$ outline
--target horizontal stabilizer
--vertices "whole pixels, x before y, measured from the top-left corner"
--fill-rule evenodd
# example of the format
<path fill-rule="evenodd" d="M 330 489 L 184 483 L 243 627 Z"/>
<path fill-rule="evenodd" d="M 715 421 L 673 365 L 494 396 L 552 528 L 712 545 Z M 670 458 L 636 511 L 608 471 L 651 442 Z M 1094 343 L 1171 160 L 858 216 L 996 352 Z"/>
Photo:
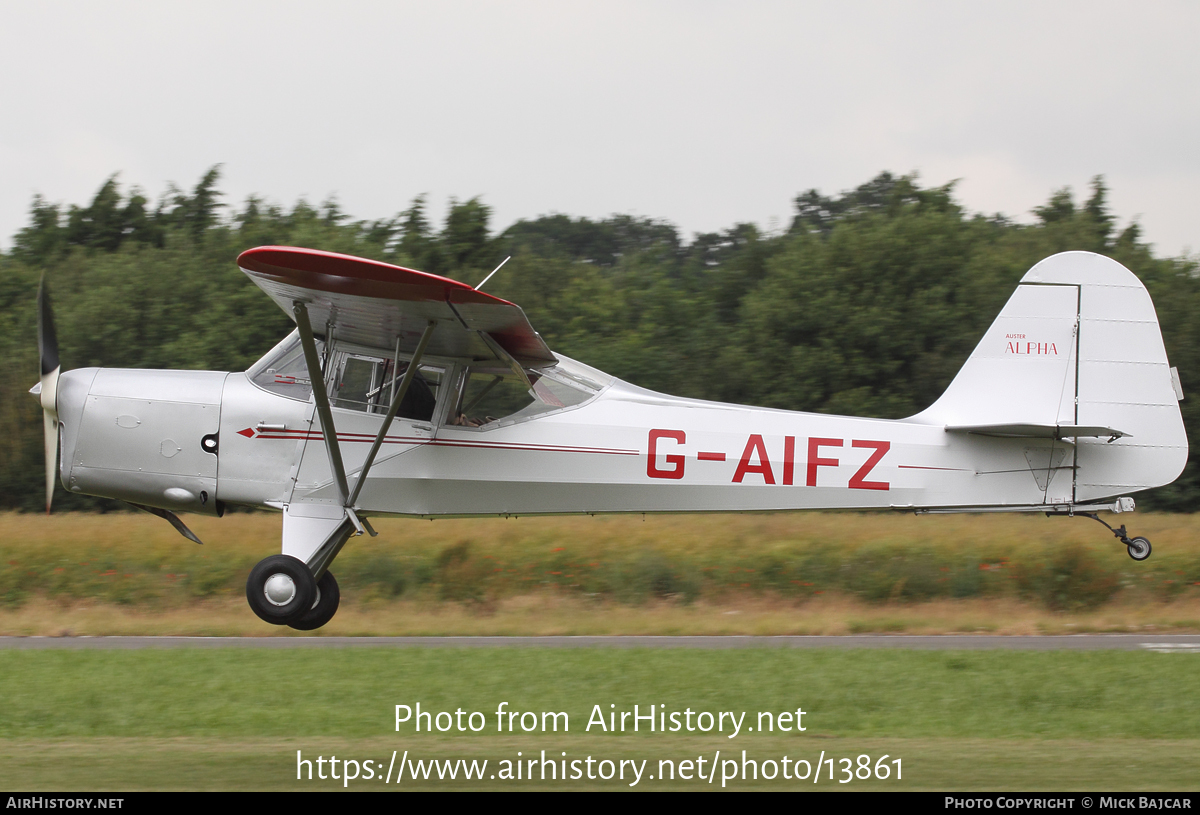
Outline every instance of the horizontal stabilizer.
<path fill-rule="evenodd" d="M 1028 438 L 1051 438 L 1055 439 L 1089 437 L 1116 439 L 1131 436 L 1131 434 L 1107 427 L 1047 424 L 988 424 L 984 425 L 958 425 L 946 426 L 946 431 L 1001 437 Z"/>

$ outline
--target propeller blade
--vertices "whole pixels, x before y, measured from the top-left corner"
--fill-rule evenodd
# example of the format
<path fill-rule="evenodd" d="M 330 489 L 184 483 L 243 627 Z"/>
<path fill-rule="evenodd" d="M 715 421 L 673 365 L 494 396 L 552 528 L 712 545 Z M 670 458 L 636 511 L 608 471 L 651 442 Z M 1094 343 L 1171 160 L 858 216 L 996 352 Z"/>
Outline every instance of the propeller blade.
<path fill-rule="evenodd" d="M 46 473 L 46 515 L 50 514 L 57 468 L 58 419 L 57 414 L 50 411 L 44 411 L 44 426 Z"/>
<path fill-rule="evenodd" d="M 38 341 L 41 373 L 39 398 L 44 414 L 44 434 L 46 481 L 46 513 L 50 513 L 55 479 L 58 467 L 58 435 L 57 386 L 61 369 L 58 352 L 58 347 L 49 295 L 43 275 L 38 292 Z"/>
<path fill-rule="evenodd" d="M 60 367 L 58 352 L 58 347 L 49 293 L 43 276 L 40 281 L 37 300 L 38 310 L 38 337 L 41 372 L 43 376 Z"/>

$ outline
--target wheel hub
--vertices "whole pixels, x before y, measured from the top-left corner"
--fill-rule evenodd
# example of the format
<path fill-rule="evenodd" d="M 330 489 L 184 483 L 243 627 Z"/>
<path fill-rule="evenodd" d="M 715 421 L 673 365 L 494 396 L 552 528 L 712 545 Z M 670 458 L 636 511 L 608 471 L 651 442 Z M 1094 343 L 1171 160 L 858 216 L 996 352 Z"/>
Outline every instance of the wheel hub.
<path fill-rule="evenodd" d="M 1131 557 L 1136 560 L 1144 560 L 1150 555 L 1150 545 L 1148 541 L 1139 537 L 1129 542 L 1128 547 L 1128 551 Z"/>
<path fill-rule="evenodd" d="M 264 587 L 264 593 L 266 598 L 273 606 L 286 606 L 296 595 L 296 586 L 294 580 L 286 574 L 277 573 L 270 576 L 266 581 Z"/>

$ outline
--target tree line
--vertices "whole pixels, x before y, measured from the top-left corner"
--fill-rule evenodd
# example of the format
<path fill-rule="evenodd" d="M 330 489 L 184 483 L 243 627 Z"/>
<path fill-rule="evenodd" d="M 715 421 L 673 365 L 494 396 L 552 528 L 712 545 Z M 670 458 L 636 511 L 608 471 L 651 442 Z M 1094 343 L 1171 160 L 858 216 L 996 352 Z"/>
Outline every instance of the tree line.
<path fill-rule="evenodd" d="M 791 225 L 774 233 L 746 223 L 688 238 L 667 221 L 618 215 L 596 220 L 553 213 L 494 230 L 489 207 L 478 198 L 452 202 L 439 224 L 421 195 L 391 219 L 355 220 L 332 199 L 283 207 L 254 196 L 235 206 L 222 203 L 219 167 L 213 167 L 189 191 L 171 187 L 153 206 L 140 189 L 124 191 L 114 175 L 85 207 L 33 199 L 28 223 L 0 257 L 0 508 L 41 508 L 42 432 L 38 404 L 26 391 L 38 379 L 35 296 L 43 273 L 52 288 L 63 367 L 101 366 L 243 370 L 291 329 L 289 319 L 238 270 L 233 260 L 243 249 L 270 244 L 303 246 L 367 257 L 477 283 L 508 254 L 514 257 L 488 284 L 488 292 L 520 304 L 553 349 L 648 388 L 686 396 L 798 410 L 891 418 L 916 414 L 940 396 L 1030 265 L 1058 251 L 1086 250 L 1108 255 L 1132 269 L 1147 285 L 1156 305 L 1171 363 L 1179 368 L 1185 389 L 1200 381 L 1200 281 L 1195 258 L 1156 258 L 1134 222 L 1121 228 L 1110 213 L 1103 177 L 1094 178 L 1083 201 L 1067 189 L 1055 190 L 1031 224 L 966 210 L 955 198 L 953 185 L 922 187 L 917 177 L 882 173 L 855 189 L 828 196 L 815 189 L 797 195 Z M 1138 497 L 1144 505 L 1180 511 L 1200 508 L 1200 473 L 1193 458 L 1177 483 Z M 1200 427 L 1200 406 L 1195 398 L 1181 403 L 1189 434 Z M 114 504 L 78 496 L 60 496 L 62 507 L 106 508 Z"/>

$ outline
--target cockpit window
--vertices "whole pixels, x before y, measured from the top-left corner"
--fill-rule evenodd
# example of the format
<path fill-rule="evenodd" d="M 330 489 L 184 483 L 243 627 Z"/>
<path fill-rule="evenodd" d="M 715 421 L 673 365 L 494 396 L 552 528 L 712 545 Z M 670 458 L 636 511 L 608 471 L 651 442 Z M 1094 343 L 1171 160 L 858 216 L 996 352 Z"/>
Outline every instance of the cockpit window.
<path fill-rule="evenodd" d="M 518 422 L 552 411 L 580 404 L 593 396 L 599 388 L 585 385 L 574 377 L 567 376 L 555 369 L 544 371 L 529 369 L 524 370 L 529 384 L 508 367 L 484 366 L 467 367 L 460 384 L 456 406 L 447 415 L 446 424 L 467 428 L 487 428 Z"/>
<path fill-rule="evenodd" d="M 355 353 L 342 353 L 338 365 L 338 376 L 333 388 L 332 406 L 338 408 L 386 415 L 396 391 L 401 384 L 408 367 L 407 361 L 400 360 L 398 368 L 394 368 L 394 360 Z M 431 421 L 436 406 L 437 392 L 444 373 L 443 369 L 432 366 L 420 365 L 400 403 L 397 416 L 411 420 Z"/>
<path fill-rule="evenodd" d="M 609 375 L 560 355 L 558 365 L 544 369 L 524 369 L 524 378 L 498 361 L 454 369 L 460 372 L 446 397 L 450 404 L 443 420 L 448 425 L 467 428 L 491 428 L 518 422 L 585 402 L 613 381 Z M 369 349 L 343 350 L 335 346 L 326 380 L 333 408 L 385 415 L 409 364 Z M 276 394 L 305 402 L 311 399 L 312 387 L 297 330 L 293 332 L 247 371 L 247 375 L 256 386 Z M 397 411 L 399 417 L 417 421 L 432 421 L 447 368 L 421 364 Z M 324 342 L 316 340 L 317 352 L 324 357 Z"/>
<path fill-rule="evenodd" d="M 267 391 L 290 398 L 306 402 L 310 399 L 312 387 L 298 333 L 294 331 L 248 370 L 247 375 L 253 383 Z M 316 340 L 318 355 L 323 353 L 324 345 L 321 340 Z"/>

